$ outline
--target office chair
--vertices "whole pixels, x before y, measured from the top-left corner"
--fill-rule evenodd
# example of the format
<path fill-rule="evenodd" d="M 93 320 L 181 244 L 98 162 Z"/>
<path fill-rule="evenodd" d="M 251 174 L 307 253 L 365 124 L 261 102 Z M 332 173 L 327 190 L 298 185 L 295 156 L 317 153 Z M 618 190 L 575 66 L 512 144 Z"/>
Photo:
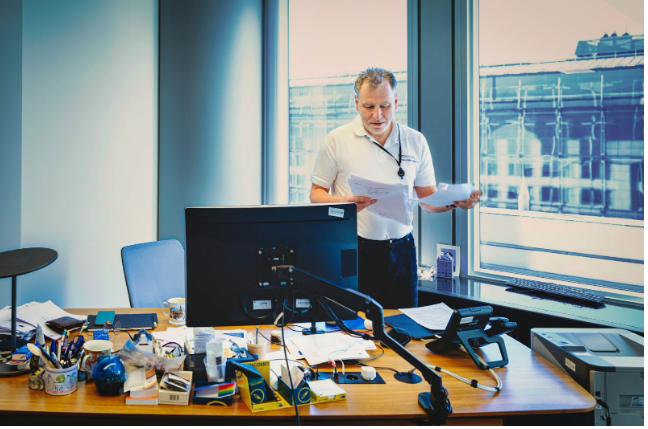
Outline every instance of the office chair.
<path fill-rule="evenodd" d="M 124 246 L 121 251 L 124 273 L 131 307 L 161 307 L 164 302 L 170 298 L 177 297 L 185 297 L 185 264 L 184 249 L 178 240 L 170 239 Z"/>

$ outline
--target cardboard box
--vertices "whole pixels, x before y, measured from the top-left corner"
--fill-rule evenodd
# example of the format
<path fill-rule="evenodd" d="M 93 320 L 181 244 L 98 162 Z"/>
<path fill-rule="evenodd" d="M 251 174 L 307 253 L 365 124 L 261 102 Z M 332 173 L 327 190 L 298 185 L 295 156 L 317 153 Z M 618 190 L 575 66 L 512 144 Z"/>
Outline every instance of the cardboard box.
<path fill-rule="evenodd" d="M 253 361 L 245 364 L 252 366 L 260 373 L 261 377 L 252 377 L 248 378 L 243 372 L 236 371 L 237 384 L 241 398 L 252 412 L 266 411 L 288 407 L 288 403 L 270 386 L 270 368 L 269 361 Z"/>
<path fill-rule="evenodd" d="M 204 381 L 196 381 L 194 387 L 192 399 L 192 403 L 195 405 L 216 405 L 227 406 L 231 405 L 234 395 L 214 397 L 197 397 L 195 388 L 198 387 L 208 385 L 228 385 L 231 383 L 216 383 Z"/>
<path fill-rule="evenodd" d="M 159 392 L 159 404 L 178 405 L 188 405 L 191 392 L 191 389 L 186 392 L 172 390 L 168 390 L 160 387 Z M 191 386 L 193 373 L 189 371 L 172 371 L 171 373 L 176 375 L 188 381 Z"/>
<path fill-rule="evenodd" d="M 329 379 L 325 380 L 310 381 L 309 384 L 311 395 L 311 403 L 330 402 L 328 401 L 346 400 L 347 393 L 342 389 L 336 383 Z"/>
<path fill-rule="evenodd" d="M 298 406 L 301 405 L 310 404 L 311 400 L 311 393 L 308 384 L 303 380 L 295 390 L 295 398 Z M 284 382 L 283 378 L 279 376 L 278 381 L 278 392 L 289 405 L 289 406 L 293 406 L 293 400 L 292 389 L 290 388 L 288 383 Z"/>

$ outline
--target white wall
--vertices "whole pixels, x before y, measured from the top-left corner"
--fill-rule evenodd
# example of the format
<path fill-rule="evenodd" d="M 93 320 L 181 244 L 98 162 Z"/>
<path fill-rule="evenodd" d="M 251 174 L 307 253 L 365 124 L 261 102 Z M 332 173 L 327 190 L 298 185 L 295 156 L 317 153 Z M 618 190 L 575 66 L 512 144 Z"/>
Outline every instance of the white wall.
<path fill-rule="evenodd" d="M 157 0 L 23 0 L 23 90 L 21 239 L 23 247 L 50 247 L 59 253 L 58 261 L 40 271 L 19 278 L 19 302 L 52 300 L 61 307 L 129 307 L 119 251 L 125 245 L 157 239 L 157 166 L 158 4 Z"/>
<path fill-rule="evenodd" d="M 160 4 L 160 90 L 159 235 L 161 239 L 174 238 L 185 244 L 185 206 L 244 205 L 261 204 L 262 188 L 262 117 L 263 4 L 262 0 L 162 0 Z"/>

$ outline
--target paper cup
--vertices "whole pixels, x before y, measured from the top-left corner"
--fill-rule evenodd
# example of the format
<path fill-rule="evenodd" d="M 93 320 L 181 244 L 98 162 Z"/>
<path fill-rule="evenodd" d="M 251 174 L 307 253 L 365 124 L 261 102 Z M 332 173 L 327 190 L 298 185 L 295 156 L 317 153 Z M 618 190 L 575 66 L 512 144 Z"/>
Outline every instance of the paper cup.
<path fill-rule="evenodd" d="M 265 353 L 267 342 L 264 338 L 258 338 L 258 340 L 255 340 L 255 343 L 247 342 L 247 348 L 250 353 L 257 356 L 257 360 L 265 360 Z"/>

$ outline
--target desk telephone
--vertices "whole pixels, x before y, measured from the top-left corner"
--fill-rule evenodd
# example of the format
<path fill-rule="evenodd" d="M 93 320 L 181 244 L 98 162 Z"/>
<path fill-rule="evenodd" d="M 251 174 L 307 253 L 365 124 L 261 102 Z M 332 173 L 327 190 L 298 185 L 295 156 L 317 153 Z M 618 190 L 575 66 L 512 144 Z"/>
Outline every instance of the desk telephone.
<path fill-rule="evenodd" d="M 503 339 L 499 336 L 513 331 L 517 326 L 516 322 L 511 322 L 505 317 L 491 317 L 493 310 L 490 306 L 455 309 L 441 338 L 430 342 L 425 346 L 433 352 L 456 349 L 462 345 L 480 369 L 485 369 L 506 366 L 508 362 L 508 357 Z M 483 363 L 475 353 L 475 349 L 495 342 L 499 347 L 502 359 Z M 491 328 L 486 329 L 489 323 Z"/>

